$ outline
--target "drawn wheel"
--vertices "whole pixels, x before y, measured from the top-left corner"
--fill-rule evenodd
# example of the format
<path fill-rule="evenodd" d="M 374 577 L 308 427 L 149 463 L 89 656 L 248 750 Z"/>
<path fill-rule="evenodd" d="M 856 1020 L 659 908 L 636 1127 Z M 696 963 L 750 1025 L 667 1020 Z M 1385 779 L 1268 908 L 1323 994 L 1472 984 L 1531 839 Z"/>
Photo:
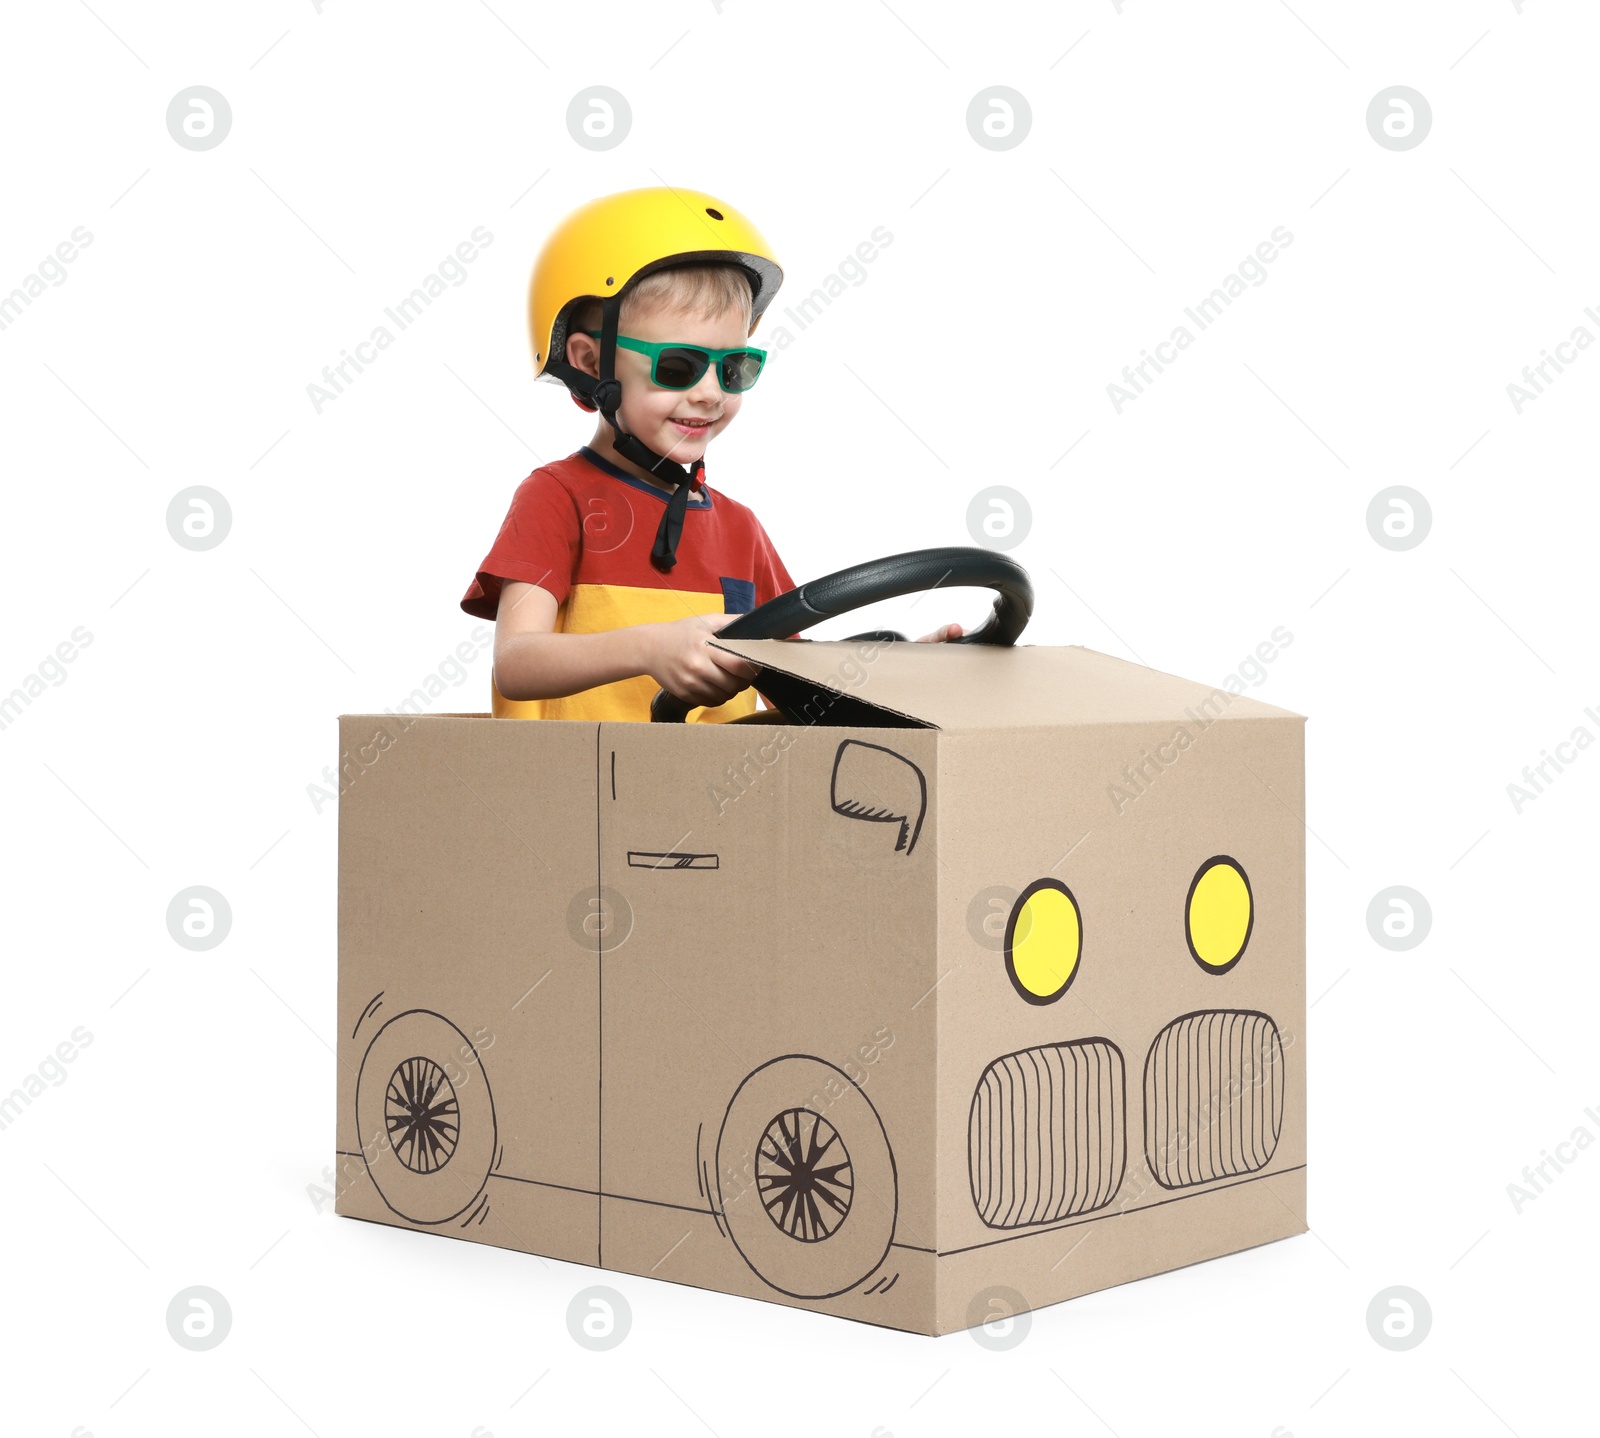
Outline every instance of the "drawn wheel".
<path fill-rule="evenodd" d="M 717 1141 L 718 1200 L 729 1235 L 748 1265 L 765 1283 L 793 1298 L 823 1298 L 839 1295 L 871 1275 L 882 1263 L 893 1237 L 897 1204 L 897 1178 L 892 1153 L 879 1116 L 860 1088 L 836 1067 L 811 1056 L 789 1055 L 772 1060 L 746 1077 L 731 1100 Z"/>
<path fill-rule="evenodd" d="M 396 1215 L 418 1224 L 443 1223 L 465 1212 L 477 1199 L 487 1181 L 496 1148 L 496 1120 L 487 1078 L 476 1048 L 457 1027 L 436 1013 L 418 1009 L 397 1015 L 376 1032 L 363 1057 L 358 1075 L 356 1101 L 358 1130 L 368 1171 L 383 1201 Z"/>

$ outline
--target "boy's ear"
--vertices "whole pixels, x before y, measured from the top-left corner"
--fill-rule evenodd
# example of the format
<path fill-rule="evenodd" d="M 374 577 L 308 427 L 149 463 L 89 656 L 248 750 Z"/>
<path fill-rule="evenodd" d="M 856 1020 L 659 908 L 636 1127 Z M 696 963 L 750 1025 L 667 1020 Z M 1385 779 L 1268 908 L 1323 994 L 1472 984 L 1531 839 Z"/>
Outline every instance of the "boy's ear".
<path fill-rule="evenodd" d="M 586 334 L 574 333 L 568 336 L 566 343 L 567 360 L 573 367 L 598 378 L 599 374 L 599 355 L 600 351 L 598 342 Z"/>

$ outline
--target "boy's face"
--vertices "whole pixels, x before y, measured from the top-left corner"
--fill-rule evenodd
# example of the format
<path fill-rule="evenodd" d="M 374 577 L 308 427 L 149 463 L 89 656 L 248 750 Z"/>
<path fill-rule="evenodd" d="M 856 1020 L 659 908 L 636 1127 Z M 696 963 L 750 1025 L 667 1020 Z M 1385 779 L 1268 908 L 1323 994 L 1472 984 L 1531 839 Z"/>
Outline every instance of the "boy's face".
<path fill-rule="evenodd" d="M 619 410 L 623 426 L 655 452 L 687 467 L 703 456 L 711 438 L 726 428 L 738 411 L 743 396 L 722 391 L 714 366 L 710 366 L 694 386 L 686 390 L 661 389 L 651 381 L 651 357 L 618 347 L 615 358 L 615 371 L 624 391 Z M 729 310 L 713 321 L 673 308 L 653 307 L 632 313 L 622 331 L 642 341 L 676 343 L 708 349 L 733 349 L 750 342 L 742 310 Z M 597 374 L 598 341 L 581 337 L 588 348 L 572 359 L 577 366 Z"/>

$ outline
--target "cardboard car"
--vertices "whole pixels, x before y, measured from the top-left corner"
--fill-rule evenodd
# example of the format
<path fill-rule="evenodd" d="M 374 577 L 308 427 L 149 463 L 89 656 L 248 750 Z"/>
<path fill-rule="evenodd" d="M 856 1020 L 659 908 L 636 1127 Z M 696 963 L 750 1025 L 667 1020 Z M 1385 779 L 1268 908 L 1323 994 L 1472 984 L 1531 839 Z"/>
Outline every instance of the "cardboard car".
<path fill-rule="evenodd" d="M 955 644 L 738 638 L 728 625 L 715 642 L 755 665 L 772 712 L 725 724 L 494 721 L 487 714 L 342 716 L 339 890 L 338 1213 L 930 1334 L 949 1331 L 1305 1231 L 1303 717 L 1079 647 L 1021 646 L 1010 560 L 962 549 L 945 582 L 1003 587 L 986 641 Z M 927 553 L 886 580 L 794 591 L 775 633 L 930 578 Z"/>

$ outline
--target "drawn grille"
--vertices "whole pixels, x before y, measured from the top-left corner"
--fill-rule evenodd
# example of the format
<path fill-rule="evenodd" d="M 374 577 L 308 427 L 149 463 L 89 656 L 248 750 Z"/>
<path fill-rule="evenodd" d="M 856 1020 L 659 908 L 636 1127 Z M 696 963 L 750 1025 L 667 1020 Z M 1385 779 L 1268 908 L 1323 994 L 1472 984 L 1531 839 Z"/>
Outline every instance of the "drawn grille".
<path fill-rule="evenodd" d="M 1043 1223 L 1094 1210 L 1110 1202 L 1121 1182 L 1126 1162 L 1124 1061 L 1120 1049 L 1104 1038 L 1027 1049 L 995 1060 L 985 1071 L 976 1087 L 969 1120 L 969 1171 L 974 1204 L 985 1225 L 1008 1230 Z"/>
<path fill-rule="evenodd" d="M 1284 1096 L 1284 1063 L 1278 1028 L 1269 1016 L 1255 1011 L 1195 1012 L 1173 1021 L 1155 1037 L 1145 1065 L 1145 1149 L 1152 1173 L 1164 1188 L 1180 1188 L 1259 1170 L 1270 1162 L 1281 1132 Z"/>

